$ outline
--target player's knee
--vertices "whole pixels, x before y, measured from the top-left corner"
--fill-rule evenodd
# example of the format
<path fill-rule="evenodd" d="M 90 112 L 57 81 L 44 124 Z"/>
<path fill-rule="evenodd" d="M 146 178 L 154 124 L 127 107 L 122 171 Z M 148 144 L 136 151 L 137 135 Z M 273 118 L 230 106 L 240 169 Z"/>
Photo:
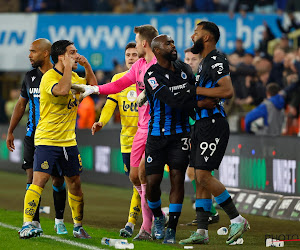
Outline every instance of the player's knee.
<path fill-rule="evenodd" d="M 131 168 L 131 170 L 129 175 L 130 181 L 134 184 L 132 185 L 139 186 L 140 184 L 140 182 L 138 174 L 137 168 Z"/>
<path fill-rule="evenodd" d="M 64 178 L 62 177 L 58 177 L 52 176 L 52 182 L 53 186 L 57 187 L 61 187 L 64 183 Z"/>
<path fill-rule="evenodd" d="M 199 185 L 199 186 L 203 187 L 207 187 L 207 186 L 209 182 L 209 177 L 206 175 L 200 175 L 198 176 L 197 177 L 197 182 Z"/>
<path fill-rule="evenodd" d="M 46 184 L 50 177 L 50 175 L 46 173 L 37 171 L 35 172 L 34 172 L 32 184 L 36 185 L 42 188 L 44 188 Z"/>

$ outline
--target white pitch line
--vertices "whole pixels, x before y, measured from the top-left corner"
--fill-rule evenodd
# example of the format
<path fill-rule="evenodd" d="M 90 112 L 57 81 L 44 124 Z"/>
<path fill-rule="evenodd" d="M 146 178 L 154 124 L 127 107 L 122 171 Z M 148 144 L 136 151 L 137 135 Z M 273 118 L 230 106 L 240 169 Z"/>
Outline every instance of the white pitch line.
<path fill-rule="evenodd" d="M 74 241 L 62 239 L 58 237 L 47 235 L 42 235 L 40 236 L 46 238 L 50 239 L 67 244 L 74 246 L 80 247 L 85 249 L 94 250 L 107 250 L 105 249 L 100 248 L 93 246 L 84 244 L 75 242 Z M 0 226 L 6 228 L 14 230 L 20 230 L 20 228 L 16 227 L 0 222 Z"/>

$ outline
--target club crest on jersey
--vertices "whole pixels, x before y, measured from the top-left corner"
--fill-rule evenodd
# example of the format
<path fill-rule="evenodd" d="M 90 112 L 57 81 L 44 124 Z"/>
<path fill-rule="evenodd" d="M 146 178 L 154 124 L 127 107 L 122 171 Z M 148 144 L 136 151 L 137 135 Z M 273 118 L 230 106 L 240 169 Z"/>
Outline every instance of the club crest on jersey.
<path fill-rule="evenodd" d="M 147 163 L 151 163 L 153 160 L 151 156 L 148 156 L 147 159 Z"/>
<path fill-rule="evenodd" d="M 182 79 L 187 79 L 187 77 L 186 73 L 182 71 L 181 74 Z"/>
<path fill-rule="evenodd" d="M 157 88 L 158 86 L 158 84 L 155 77 L 152 77 L 148 79 L 148 82 L 153 90 Z"/>

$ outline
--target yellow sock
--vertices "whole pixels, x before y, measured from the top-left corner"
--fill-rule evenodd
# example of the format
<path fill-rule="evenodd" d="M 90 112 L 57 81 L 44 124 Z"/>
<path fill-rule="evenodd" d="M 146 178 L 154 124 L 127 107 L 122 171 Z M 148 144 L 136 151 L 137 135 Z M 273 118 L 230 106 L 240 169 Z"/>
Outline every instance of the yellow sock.
<path fill-rule="evenodd" d="M 72 212 L 72 217 L 75 225 L 76 224 L 80 224 L 82 223 L 83 215 L 83 206 L 84 208 L 83 196 L 76 196 L 72 194 L 68 191 L 68 199 L 70 207 Z"/>
<path fill-rule="evenodd" d="M 139 194 L 135 187 L 133 187 L 133 193 L 132 195 L 130 208 L 129 213 L 128 222 L 129 222 L 135 225 L 139 215 L 141 214 L 141 199 Z"/>
<path fill-rule="evenodd" d="M 30 222 L 32 221 L 39 203 L 40 197 L 42 193 L 43 189 L 43 188 L 33 184 L 32 183 L 26 192 L 24 200 L 24 206 L 23 221 L 26 222 Z"/>

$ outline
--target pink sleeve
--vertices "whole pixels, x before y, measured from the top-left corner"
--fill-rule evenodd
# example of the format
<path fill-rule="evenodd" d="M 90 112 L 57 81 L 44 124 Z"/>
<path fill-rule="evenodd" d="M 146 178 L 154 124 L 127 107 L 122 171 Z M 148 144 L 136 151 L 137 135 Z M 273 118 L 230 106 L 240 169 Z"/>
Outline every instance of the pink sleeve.
<path fill-rule="evenodd" d="M 99 85 L 99 87 L 98 85 L 100 94 L 106 95 L 111 94 L 115 94 L 120 92 L 134 83 L 127 75 L 131 73 L 129 72 L 124 75 L 124 76 L 117 80 L 113 82 L 107 83 L 109 84 Z"/>

